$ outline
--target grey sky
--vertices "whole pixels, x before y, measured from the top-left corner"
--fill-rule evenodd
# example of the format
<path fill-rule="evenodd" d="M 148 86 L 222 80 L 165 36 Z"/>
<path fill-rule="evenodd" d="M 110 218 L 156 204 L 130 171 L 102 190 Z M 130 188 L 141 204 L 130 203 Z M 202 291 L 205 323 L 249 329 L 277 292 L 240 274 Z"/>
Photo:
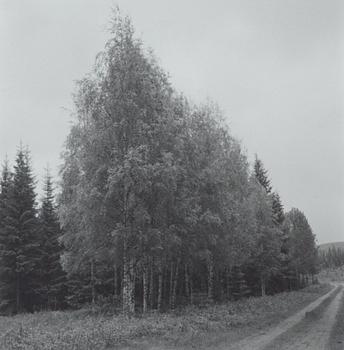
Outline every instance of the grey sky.
<path fill-rule="evenodd" d="M 197 102 L 209 97 L 217 102 L 225 113 L 234 135 L 241 139 L 251 160 L 256 152 L 269 170 L 273 185 L 279 192 L 286 208 L 297 207 L 305 212 L 320 242 L 344 240 L 344 27 L 344 2 L 340 0 L 221 0 L 204 1 L 120 0 L 116 2 L 124 12 L 131 16 L 137 31 L 147 46 L 152 47 L 161 64 L 170 74 L 173 85 Z M 36 175 L 39 179 L 47 162 L 55 171 L 60 162 L 59 155 L 70 125 L 72 105 L 71 94 L 74 88 L 74 81 L 89 71 L 96 55 L 103 47 L 108 36 L 106 29 L 114 2 L 109 0 L 0 0 L 0 162 L 4 159 L 6 152 L 12 160 L 20 140 L 31 148 Z"/>

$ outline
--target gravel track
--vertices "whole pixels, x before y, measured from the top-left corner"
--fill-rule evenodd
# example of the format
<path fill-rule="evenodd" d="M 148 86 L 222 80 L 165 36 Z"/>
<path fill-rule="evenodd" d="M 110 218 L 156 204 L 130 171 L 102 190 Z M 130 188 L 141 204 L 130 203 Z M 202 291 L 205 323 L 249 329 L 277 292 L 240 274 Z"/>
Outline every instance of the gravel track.
<path fill-rule="evenodd" d="M 344 293 L 342 284 L 334 284 L 334 288 L 331 291 L 310 304 L 305 308 L 282 322 L 271 330 L 261 334 L 254 335 L 228 347 L 228 350 L 286 350 L 326 350 L 330 349 L 329 345 L 331 332 L 336 322 L 336 316 L 340 306 Z"/>

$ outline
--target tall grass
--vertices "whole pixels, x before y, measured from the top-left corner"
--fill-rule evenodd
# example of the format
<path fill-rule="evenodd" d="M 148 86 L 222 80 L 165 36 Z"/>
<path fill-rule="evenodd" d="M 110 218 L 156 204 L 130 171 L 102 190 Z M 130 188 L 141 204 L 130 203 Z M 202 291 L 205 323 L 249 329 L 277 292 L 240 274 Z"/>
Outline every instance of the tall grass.
<path fill-rule="evenodd" d="M 210 305 L 204 308 L 189 307 L 172 313 L 161 314 L 151 313 L 143 317 L 136 317 L 129 319 L 121 315 L 106 316 L 102 315 L 93 315 L 86 310 L 67 312 L 44 312 L 32 314 L 19 315 L 12 317 L 0 317 L 0 349 L 9 350 L 88 350 L 115 349 L 125 346 L 130 346 L 131 342 L 143 339 L 159 340 L 170 344 L 177 344 L 182 340 L 191 340 L 212 331 L 236 329 L 253 324 L 262 324 L 284 317 L 326 292 L 329 287 L 324 285 L 311 286 L 299 291 L 258 298 L 251 298 L 219 305 Z"/>

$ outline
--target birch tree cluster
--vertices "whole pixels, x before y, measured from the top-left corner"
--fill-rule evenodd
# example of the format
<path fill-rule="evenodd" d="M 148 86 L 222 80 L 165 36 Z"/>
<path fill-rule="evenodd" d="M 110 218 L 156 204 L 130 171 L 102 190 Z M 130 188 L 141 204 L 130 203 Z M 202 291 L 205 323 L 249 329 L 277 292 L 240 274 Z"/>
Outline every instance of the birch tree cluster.
<path fill-rule="evenodd" d="M 57 254 L 66 279 L 65 288 L 44 302 L 39 299 L 38 304 L 52 305 L 51 300 L 63 299 L 65 306 L 78 307 L 88 304 L 112 305 L 127 314 L 140 311 L 173 309 L 181 305 L 209 303 L 242 298 L 251 295 L 265 295 L 298 288 L 307 282 L 307 277 L 316 273 L 317 257 L 315 238 L 304 214 L 296 208 L 285 214 L 278 193 L 274 190 L 263 163 L 257 156 L 252 169 L 240 142 L 232 136 L 220 109 L 214 103 L 195 105 L 172 87 L 168 75 L 163 71 L 152 53 L 144 48 L 142 41 L 137 38 L 129 18 L 115 15 L 112 25 L 111 38 L 96 59 L 93 70 L 78 83 L 75 95 L 75 110 L 74 121 L 65 144 L 58 199 L 58 225 L 54 229 L 59 245 L 46 244 L 39 258 L 47 261 Z M 7 233 L 1 229 L 8 218 L 0 207 L 0 266 L 10 258 L 5 251 L 11 243 L 6 241 Z M 7 174 L 4 170 L 0 203 L 7 195 Z M 8 283 L 13 283 L 22 274 L 21 269 L 15 268 Z M 41 238 L 52 230 L 40 225 Z M 53 212 L 51 205 L 42 203 L 47 213 Z M 47 199 L 50 204 L 52 191 L 47 190 Z M 20 261 L 20 252 L 11 263 Z M 40 295 L 47 295 L 45 284 Z M 24 231 L 17 232 L 20 237 L 26 237 Z M 28 206 L 35 208 L 33 198 Z M 32 221 L 38 214 L 32 211 Z M 4 289 L 1 298 L 8 292 Z M 45 274 L 44 281 L 50 280 Z"/>
<path fill-rule="evenodd" d="M 263 163 L 257 158 L 252 172 L 240 143 L 232 137 L 220 110 L 213 104 L 193 105 L 172 87 L 166 73 L 161 69 L 153 55 L 145 50 L 141 41 L 136 38 L 130 19 L 116 16 L 112 29 L 112 38 L 97 58 L 94 70 L 78 84 L 78 90 L 75 96 L 76 118 L 66 144 L 62 174 L 62 192 L 60 198 L 60 218 L 64 232 L 62 239 L 65 249 L 62 259 L 64 268 L 75 281 L 74 301 L 87 300 L 85 293 L 90 295 L 93 302 L 100 297 L 107 298 L 111 295 L 114 301 L 120 302 L 125 312 L 133 313 L 138 306 L 145 312 L 149 309 L 172 309 L 177 305 L 206 300 L 210 302 L 228 298 L 237 298 L 250 294 L 262 294 L 300 287 L 300 274 L 315 274 L 315 247 L 314 236 L 309 226 L 302 222 L 299 229 L 297 219 L 306 220 L 301 212 L 294 210 L 285 216 L 279 195 L 274 192 Z M 301 247 L 297 243 L 305 234 L 309 240 Z M 303 262 L 305 251 L 310 255 L 308 265 Z"/>

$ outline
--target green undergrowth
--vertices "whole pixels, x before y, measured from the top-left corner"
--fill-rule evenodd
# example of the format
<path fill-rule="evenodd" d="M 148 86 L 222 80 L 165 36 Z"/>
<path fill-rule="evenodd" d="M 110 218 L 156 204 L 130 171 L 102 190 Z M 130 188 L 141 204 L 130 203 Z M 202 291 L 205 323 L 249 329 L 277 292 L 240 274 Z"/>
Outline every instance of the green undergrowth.
<path fill-rule="evenodd" d="M 219 334 L 226 335 L 230 334 L 232 340 L 244 337 L 247 332 L 256 329 L 267 327 L 290 315 L 329 290 L 330 285 L 314 285 L 298 291 L 257 298 L 250 298 L 238 301 L 221 304 L 210 305 L 204 308 L 188 307 L 173 313 L 160 314 L 150 313 L 142 317 L 127 318 L 122 315 L 107 316 L 101 315 L 93 315 L 86 311 L 44 312 L 6 317 L 0 317 L 0 349 L 9 350 L 15 349 L 36 350 L 88 350 L 133 348 L 148 349 L 157 344 L 167 347 L 188 348 L 196 347 L 200 348 L 220 339 Z"/>

